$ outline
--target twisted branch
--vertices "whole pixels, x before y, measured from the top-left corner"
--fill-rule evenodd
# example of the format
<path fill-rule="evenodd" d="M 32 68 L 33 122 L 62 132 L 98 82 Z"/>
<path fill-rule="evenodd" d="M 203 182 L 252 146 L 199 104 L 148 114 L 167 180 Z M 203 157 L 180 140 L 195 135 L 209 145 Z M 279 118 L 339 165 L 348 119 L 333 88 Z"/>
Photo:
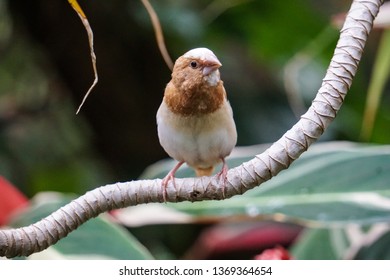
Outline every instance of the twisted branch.
<path fill-rule="evenodd" d="M 224 197 L 217 178 L 211 177 L 176 179 L 176 188 L 170 183 L 167 190 L 167 201 L 173 202 L 188 201 L 217 200 L 231 197 L 235 195 L 242 194 L 268 180 L 286 168 L 305 151 L 314 142 L 320 137 L 335 117 L 342 104 L 346 94 L 350 87 L 358 66 L 368 35 L 371 30 L 374 19 L 383 1 L 379 0 L 354 0 L 343 27 L 332 59 L 322 84 L 311 106 L 298 122 L 265 152 L 236 168 L 229 170 L 227 177 L 226 196 Z M 64 237 L 83 223 L 105 211 L 152 202 L 163 202 L 163 192 L 160 179 L 154 179 L 112 184 L 97 188 L 76 199 L 35 224 L 17 229 L 9 229 L 0 231 L 0 256 L 12 257 L 19 256 L 27 256 L 33 253 L 43 250 Z"/>

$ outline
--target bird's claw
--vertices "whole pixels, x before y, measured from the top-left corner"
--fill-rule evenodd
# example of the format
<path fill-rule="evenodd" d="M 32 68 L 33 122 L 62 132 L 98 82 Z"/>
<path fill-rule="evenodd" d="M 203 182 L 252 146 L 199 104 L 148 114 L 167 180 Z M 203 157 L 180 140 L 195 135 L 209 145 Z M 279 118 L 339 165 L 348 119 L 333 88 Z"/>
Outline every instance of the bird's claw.
<path fill-rule="evenodd" d="M 161 184 L 163 189 L 163 199 L 166 204 L 167 200 L 167 189 L 169 181 L 172 180 L 174 187 L 176 190 L 175 177 L 174 178 L 173 174 L 168 173 L 168 175 L 163 179 Z"/>
<path fill-rule="evenodd" d="M 227 179 L 228 167 L 224 159 L 222 159 L 223 163 L 223 165 L 221 171 L 216 174 L 217 178 L 219 179 L 220 183 L 222 186 L 222 195 L 224 199 L 226 196 L 226 191 Z"/>
<path fill-rule="evenodd" d="M 184 162 L 182 161 L 181 161 L 164 177 L 161 183 L 163 191 L 163 199 L 166 204 L 167 200 L 167 189 L 169 181 L 172 180 L 174 188 L 177 189 L 176 186 L 175 179 L 174 175 L 176 172 Z"/>

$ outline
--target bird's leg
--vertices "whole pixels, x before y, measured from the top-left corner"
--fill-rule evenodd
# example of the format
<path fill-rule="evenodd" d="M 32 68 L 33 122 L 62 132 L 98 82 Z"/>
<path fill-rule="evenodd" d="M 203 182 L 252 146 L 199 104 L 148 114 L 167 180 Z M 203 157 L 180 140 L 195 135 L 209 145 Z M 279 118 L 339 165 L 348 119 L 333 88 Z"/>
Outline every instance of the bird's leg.
<path fill-rule="evenodd" d="M 227 180 L 228 166 L 224 158 L 221 158 L 223 165 L 220 172 L 218 172 L 216 176 L 218 177 L 221 182 L 222 180 L 222 190 L 223 198 L 225 198 L 225 195 Z"/>
<path fill-rule="evenodd" d="M 173 182 L 173 184 L 176 190 L 175 178 L 174 176 L 176 172 L 181 166 L 184 162 L 185 161 L 180 161 L 182 162 L 178 162 L 174 168 L 164 177 L 161 184 L 162 184 L 163 192 L 163 198 L 164 202 L 166 202 L 167 190 L 168 183 L 171 179 Z"/>

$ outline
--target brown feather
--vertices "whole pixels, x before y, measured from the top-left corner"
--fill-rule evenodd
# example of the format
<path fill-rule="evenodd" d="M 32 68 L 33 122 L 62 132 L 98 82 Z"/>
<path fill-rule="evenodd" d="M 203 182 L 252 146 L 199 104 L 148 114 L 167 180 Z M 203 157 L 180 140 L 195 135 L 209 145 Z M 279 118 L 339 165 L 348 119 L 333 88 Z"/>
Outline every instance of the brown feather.
<path fill-rule="evenodd" d="M 172 79 L 168 84 L 165 90 L 164 100 L 172 112 L 185 116 L 198 116 L 214 112 L 221 107 L 226 98 L 226 93 L 224 89 L 222 80 L 218 82 L 217 86 L 210 86 L 203 81 L 204 77 L 200 69 L 193 69 L 188 66 L 191 60 L 187 58 L 180 57 L 176 62 L 172 75 Z M 199 61 L 200 65 L 203 62 Z"/>

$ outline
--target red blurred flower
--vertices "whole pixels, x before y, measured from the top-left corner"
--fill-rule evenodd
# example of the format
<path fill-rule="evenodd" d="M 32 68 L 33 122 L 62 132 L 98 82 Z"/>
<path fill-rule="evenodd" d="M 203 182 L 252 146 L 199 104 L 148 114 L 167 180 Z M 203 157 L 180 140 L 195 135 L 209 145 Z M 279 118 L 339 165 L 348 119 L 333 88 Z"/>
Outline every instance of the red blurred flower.
<path fill-rule="evenodd" d="M 289 252 L 281 246 L 276 246 L 275 248 L 269 249 L 264 250 L 261 254 L 255 256 L 254 259 L 259 260 L 289 260 L 293 259 Z"/>
<path fill-rule="evenodd" d="M 4 177 L 0 176 L 0 226 L 4 225 L 8 222 L 10 217 L 15 211 L 26 207 L 28 203 L 28 199 L 14 186 L 7 180 Z"/>

